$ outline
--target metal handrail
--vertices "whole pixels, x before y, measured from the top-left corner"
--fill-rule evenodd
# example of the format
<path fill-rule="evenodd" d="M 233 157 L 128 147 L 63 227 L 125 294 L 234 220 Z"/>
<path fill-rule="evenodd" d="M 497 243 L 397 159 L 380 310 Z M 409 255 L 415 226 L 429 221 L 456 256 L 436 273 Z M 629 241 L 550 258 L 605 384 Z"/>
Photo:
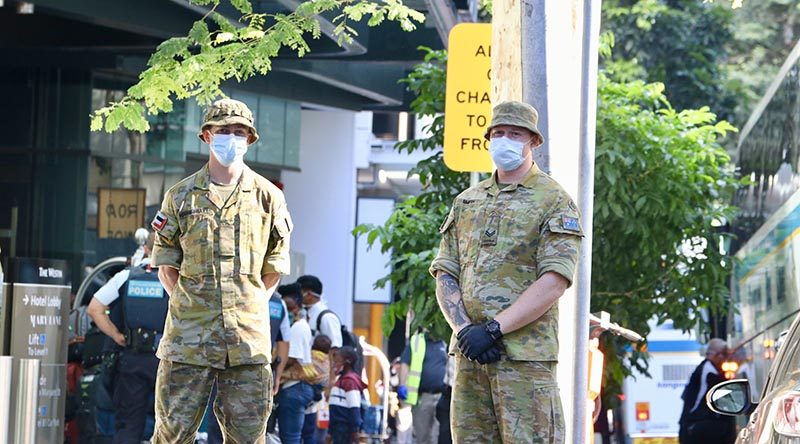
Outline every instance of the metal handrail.
<path fill-rule="evenodd" d="M 382 371 L 383 387 L 382 398 L 381 439 L 388 439 L 388 408 L 390 385 L 390 364 L 386 356 L 381 349 L 368 343 L 363 336 L 359 336 L 359 341 L 364 353 L 364 356 L 373 356 L 379 361 Z"/>

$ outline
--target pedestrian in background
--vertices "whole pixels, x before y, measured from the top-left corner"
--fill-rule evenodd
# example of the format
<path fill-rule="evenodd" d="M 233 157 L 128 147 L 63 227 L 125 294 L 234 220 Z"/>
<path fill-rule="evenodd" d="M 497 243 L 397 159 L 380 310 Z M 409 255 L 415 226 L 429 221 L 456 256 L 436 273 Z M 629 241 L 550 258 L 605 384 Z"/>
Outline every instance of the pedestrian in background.
<path fill-rule="evenodd" d="M 334 368 L 339 377 L 331 390 L 330 399 L 330 434 L 333 444 L 350 444 L 359 442 L 359 433 L 362 423 L 361 404 L 362 392 L 366 387 L 358 374 L 352 370 L 358 358 L 357 353 L 351 346 L 341 347 L 334 356 Z"/>
<path fill-rule="evenodd" d="M 455 360 L 453 356 L 448 356 L 448 360 L 446 368 L 444 386 L 441 397 L 438 402 L 436 408 L 436 417 L 440 426 L 438 440 L 438 444 L 452 444 L 452 437 L 450 427 L 450 413 L 451 395 L 455 369 Z"/>
<path fill-rule="evenodd" d="M 312 361 L 312 334 L 302 307 L 302 298 L 299 285 L 295 283 L 279 287 L 278 291 L 282 296 L 290 315 L 291 323 L 291 334 L 289 345 L 288 359 L 282 385 L 278 394 L 278 430 L 280 438 L 282 444 L 300 444 L 302 440 L 302 434 L 306 409 L 313 401 L 313 387 L 307 380 L 318 378 L 322 375 L 317 374 Z"/>
<path fill-rule="evenodd" d="M 401 355 L 400 382 L 398 389 L 398 396 L 400 400 L 412 406 L 412 420 L 414 439 L 417 444 L 438 444 L 439 424 L 436 414 L 436 407 L 441 397 L 444 386 L 448 356 L 444 341 L 431 337 L 429 333 L 419 332 L 412 335 Z"/>
<path fill-rule="evenodd" d="M 266 179 L 249 169 L 242 161 L 249 145 L 259 140 L 252 113 L 243 102 L 222 98 L 208 108 L 198 136 L 209 148 L 209 161 L 202 169 L 169 189 L 151 225 L 158 234 L 153 253 L 153 265 L 159 267 L 159 278 L 170 296 L 170 307 L 158 353 L 160 360 L 156 388 L 156 428 L 152 442 L 156 444 L 192 442 L 201 423 L 212 386 L 216 382 L 218 390 L 214 410 L 226 441 L 264 443 L 267 418 L 272 406 L 271 346 L 268 302 L 278 283 L 280 275 L 289 273 L 289 243 L 292 224 L 282 192 Z"/>
<path fill-rule="evenodd" d="M 728 356 L 728 349 L 724 340 L 717 338 L 709 340 L 706 351 L 705 358 L 696 368 L 690 377 L 681 397 L 684 403 L 682 412 L 679 422 L 679 440 L 681 444 L 725 444 L 734 443 L 736 438 L 735 425 L 735 417 L 722 415 L 712 412 L 705 401 L 707 392 L 717 384 L 725 380 L 721 366 Z"/>
<path fill-rule="evenodd" d="M 565 191 L 533 162 L 532 152 L 545 141 L 537 127 L 538 113 L 531 105 L 514 101 L 501 103 L 494 107 L 492 120 L 484 136 L 489 140 L 489 153 L 498 170 L 490 177 L 455 197 L 450 213 L 440 228 L 442 238 L 438 254 L 429 270 L 437 281 L 437 302 L 454 333 L 450 350 L 456 354 L 455 380 L 452 391 L 451 429 L 455 443 L 477 443 L 564 442 L 564 424 L 559 393 L 554 374 L 558 353 L 558 299 L 572 283 L 583 234 L 576 205 Z"/>
<path fill-rule="evenodd" d="M 337 315 L 329 309 L 327 305 L 322 299 L 323 285 L 318 277 L 310 275 L 305 275 L 298 278 L 297 283 L 300 286 L 303 297 L 303 303 L 307 311 L 308 319 L 314 335 L 322 334 L 328 336 L 334 349 L 342 347 L 341 321 Z"/>
<path fill-rule="evenodd" d="M 324 410 L 327 414 L 327 407 L 324 392 L 329 388 L 331 368 L 329 354 L 331 347 L 331 339 L 324 335 L 318 335 L 313 339 L 312 350 L 312 362 L 316 373 L 318 377 L 311 381 L 313 392 L 313 403 L 305 410 L 305 418 L 303 428 L 303 444 L 324 444 L 327 433 L 327 428 L 322 428 L 318 427 L 318 417 L 320 410 Z"/>

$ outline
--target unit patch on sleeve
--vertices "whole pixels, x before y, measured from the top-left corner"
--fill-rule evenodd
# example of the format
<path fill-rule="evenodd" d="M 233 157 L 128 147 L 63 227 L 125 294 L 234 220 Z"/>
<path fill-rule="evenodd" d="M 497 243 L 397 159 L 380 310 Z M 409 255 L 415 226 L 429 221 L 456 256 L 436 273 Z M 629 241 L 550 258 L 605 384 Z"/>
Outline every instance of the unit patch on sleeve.
<path fill-rule="evenodd" d="M 151 224 L 152 228 L 157 231 L 162 231 L 165 227 L 167 223 L 167 216 L 160 211 L 158 211 L 155 216 Z"/>
<path fill-rule="evenodd" d="M 566 216 L 562 216 L 562 225 L 563 229 L 575 232 L 580 234 L 580 227 L 578 219 L 573 217 Z"/>

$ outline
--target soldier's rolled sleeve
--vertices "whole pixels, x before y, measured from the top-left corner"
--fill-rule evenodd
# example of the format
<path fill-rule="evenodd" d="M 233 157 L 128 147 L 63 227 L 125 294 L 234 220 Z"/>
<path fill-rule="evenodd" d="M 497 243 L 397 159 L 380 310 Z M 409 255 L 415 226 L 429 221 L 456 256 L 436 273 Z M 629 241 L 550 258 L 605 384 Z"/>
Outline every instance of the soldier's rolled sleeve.
<path fill-rule="evenodd" d="M 273 221 L 273 226 L 267 251 L 265 255 L 261 271 L 262 276 L 272 273 L 278 273 L 287 276 L 290 272 L 290 236 L 293 229 L 293 224 L 289 213 L 285 203 L 281 202 L 274 211 L 275 217 Z"/>
<path fill-rule="evenodd" d="M 443 223 L 439 230 L 442 237 L 437 255 L 429 268 L 429 273 L 435 278 L 438 271 L 443 271 L 458 279 L 460 275 L 460 268 L 458 248 L 457 232 L 455 226 L 455 208 L 453 208 Z"/>
<path fill-rule="evenodd" d="M 157 234 L 154 241 L 154 246 L 151 256 L 151 262 L 153 267 L 164 266 L 168 266 L 180 269 L 183 257 L 183 253 L 180 243 L 180 229 L 176 212 L 170 195 L 168 192 L 162 203 L 161 209 L 154 220 L 151 226 Z M 166 218 L 162 225 L 157 222 L 160 215 Z"/>
<path fill-rule="evenodd" d="M 538 273 L 537 279 L 548 272 L 554 272 L 566 278 L 571 286 L 573 282 L 576 266 L 579 258 L 582 239 L 584 235 L 580 222 L 580 216 L 572 200 L 568 200 L 555 209 L 541 227 L 540 240 L 537 252 Z"/>

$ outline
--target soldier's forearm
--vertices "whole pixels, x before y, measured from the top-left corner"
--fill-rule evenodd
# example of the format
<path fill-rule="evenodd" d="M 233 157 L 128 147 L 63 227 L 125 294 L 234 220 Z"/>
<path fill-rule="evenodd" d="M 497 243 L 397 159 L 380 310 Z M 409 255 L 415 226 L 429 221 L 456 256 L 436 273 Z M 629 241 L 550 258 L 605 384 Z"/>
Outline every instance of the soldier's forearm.
<path fill-rule="evenodd" d="M 465 327 L 472 323 L 467 313 L 463 302 L 460 288 L 458 283 L 454 277 L 447 273 L 438 271 L 436 281 L 436 293 L 437 301 L 446 320 L 454 332 L 458 332 Z"/>
<path fill-rule="evenodd" d="M 567 288 L 569 283 L 563 276 L 553 272 L 547 272 L 538 279 L 522 293 L 513 304 L 498 314 L 494 318 L 500 325 L 501 331 L 504 335 L 517 330 L 533 322 L 542 316 L 554 304 Z"/>
<path fill-rule="evenodd" d="M 269 274 L 262 275 L 261 279 L 267 292 L 267 296 L 271 297 L 278 285 L 280 281 L 280 273 L 267 273 Z"/>
<path fill-rule="evenodd" d="M 169 295 L 172 295 L 174 287 L 178 279 L 179 271 L 175 268 L 168 266 L 162 266 L 158 268 L 158 274 L 159 280 Z"/>

